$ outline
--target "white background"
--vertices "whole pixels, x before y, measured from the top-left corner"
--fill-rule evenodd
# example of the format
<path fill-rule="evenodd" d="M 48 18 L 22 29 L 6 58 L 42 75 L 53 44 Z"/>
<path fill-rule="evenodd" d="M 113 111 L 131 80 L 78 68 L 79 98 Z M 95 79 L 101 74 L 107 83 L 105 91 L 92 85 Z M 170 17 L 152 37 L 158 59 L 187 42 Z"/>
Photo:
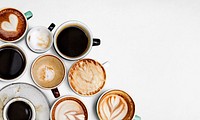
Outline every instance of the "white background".
<path fill-rule="evenodd" d="M 98 98 L 103 92 L 109 89 L 121 89 L 129 93 L 135 102 L 136 106 L 136 113 L 142 117 L 142 120 L 200 120 L 200 115 L 199 111 L 200 105 L 200 37 L 200 0 L 95 0 L 8 0 L 0 0 L 0 7 L 14 7 L 19 9 L 24 12 L 29 10 L 33 12 L 34 16 L 28 21 L 30 28 L 36 26 L 44 26 L 48 27 L 52 22 L 56 24 L 56 28 L 62 23 L 69 20 L 78 20 L 86 24 L 91 30 L 94 36 L 102 39 L 102 44 L 98 47 L 93 47 L 91 51 L 86 57 L 94 59 L 102 63 L 109 60 L 110 65 L 106 68 L 107 72 L 107 78 L 106 85 L 100 93 L 91 97 L 81 97 L 74 93 L 70 88 L 66 79 L 59 88 L 62 95 L 72 95 L 81 99 L 87 106 L 89 114 L 89 120 L 97 120 L 95 105 Z M 17 44 L 24 48 L 28 56 L 28 69 L 24 76 L 16 82 L 26 82 L 34 84 L 30 77 L 30 65 L 35 58 L 40 55 L 30 51 L 25 43 L 24 38 Z M 50 90 L 42 90 L 48 98 L 51 104 L 56 100 L 53 96 Z M 64 61 L 68 70 L 73 62 L 65 60 Z M 0 88 L 10 83 L 0 82 Z M 46 53 L 56 54 L 53 48 Z"/>

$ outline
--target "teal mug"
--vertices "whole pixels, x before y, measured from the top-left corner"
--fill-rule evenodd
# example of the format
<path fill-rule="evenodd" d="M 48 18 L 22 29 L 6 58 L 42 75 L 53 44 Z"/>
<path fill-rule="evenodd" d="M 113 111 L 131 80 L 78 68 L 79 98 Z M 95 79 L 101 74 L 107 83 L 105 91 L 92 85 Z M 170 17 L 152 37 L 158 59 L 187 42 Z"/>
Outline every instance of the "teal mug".
<path fill-rule="evenodd" d="M 0 40 L 4 42 L 16 42 L 22 39 L 26 33 L 28 29 L 28 24 L 27 20 L 31 18 L 33 15 L 31 11 L 29 11 L 23 14 L 22 12 L 14 8 L 3 8 L 1 9 L 0 10 Z"/>

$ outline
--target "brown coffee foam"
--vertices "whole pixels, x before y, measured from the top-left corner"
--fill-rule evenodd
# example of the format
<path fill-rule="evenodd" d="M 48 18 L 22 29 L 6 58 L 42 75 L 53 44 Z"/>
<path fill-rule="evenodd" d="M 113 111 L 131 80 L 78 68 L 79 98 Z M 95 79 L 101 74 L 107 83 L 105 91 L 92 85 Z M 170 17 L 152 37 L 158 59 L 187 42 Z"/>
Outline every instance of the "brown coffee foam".
<path fill-rule="evenodd" d="M 56 120 L 55 117 L 55 112 L 58 105 L 63 102 L 67 100 L 71 100 L 77 102 L 82 108 L 84 112 L 85 118 L 85 120 L 88 120 L 88 114 L 87 109 L 83 102 L 78 99 L 74 97 L 64 97 L 60 99 L 54 103 L 51 113 L 51 116 L 52 120 Z"/>
<path fill-rule="evenodd" d="M 21 37 L 24 33 L 26 29 L 27 24 L 26 22 L 26 18 L 24 18 L 24 15 L 19 11 L 15 9 L 11 8 L 6 8 L 8 9 L 4 9 L 0 11 L 0 39 L 2 39 L 6 41 L 12 41 L 16 40 Z M 9 20 L 10 13 L 11 14 L 13 14 L 17 16 L 18 18 L 18 20 L 17 31 L 6 31 L 1 28 L 1 25 L 3 21 L 11 22 Z"/>
<path fill-rule="evenodd" d="M 135 112 L 135 104 L 131 97 L 125 92 L 121 90 L 112 90 L 110 91 L 109 91 L 102 95 L 99 100 L 97 104 L 98 104 L 97 107 L 98 105 L 97 109 L 97 113 L 99 117 L 100 120 L 104 120 L 101 118 L 104 118 L 100 115 L 103 113 L 100 113 L 100 106 L 102 103 L 105 98 L 106 100 L 106 97 L 111 96 L 119 96 L 125 100 L 128 106 L 128 112 L 124 118 L 122 119 L 125 120 L 132 120 Z"/>
<path fill-rule="evenodd" d="M 68 76 L 69 83 L 73 90 L 77 92 L 79 94 L 85 96 L 89 96 L 93 95 L 97 93 L 102 89 L 105 84 L 106 78 L 106 73 L 102 65 L 98 62 L 94 60 L 90 59 L 84 59 L 80 60 L 74 64 L 72 66 L 69 71 Z M 92 75 L 95 76 L 95 77 L 99 75 L 99 79 L 98 76 L 95 80 L 96 80 L 95 82 L 94 79 L 93 79 L 90 81 L 83 78 L 83 76 L 80 72 L 81 72 L 81 69 L 83 69 L 82 73 L 89 73 L 83 70 L 87 70 L 87 68 L 91 70 L 92 72 L 97 71 L 100 73 L 94 74 Z M 84 79 L 79 79 L 76 79 L 76 75 L 77 76 L 79 75 L 81 76 L 79 77 Z M 92 89 L 91 91 L 91 87 L 97 87 L 99 88 Z M 96 82 L 99 82 L 99 84 L 95 85 Z M 92 66 L 92 70 L 91 68 L 88 68 Z"/>
<path fill-rule="evenodd" d="M 49 55 L 44 55 L 46 56 L 43 56 L 38 59 L 37 59 L 32 68 L 32 74 L 33 78 L 36 82 L 38 84 L 43 87 L 48 88 L 56 87 L 56 86 L 60 84 L 64 78 L 65 74 L 65 70 L 64 66 L 61 61 L 57 58 L 53 56 Z M 49 67 L 49 66 L 54 70 L 55 74 L 55 76 L 53 80 L 52 81 L 48 81 L 42 80 L 42 79 L 38 77 L 40 76 L 44 76 L 42 74 L 44 73 L 38 73 L 38 71 L 42 65 L 43 67 L 44 65 Z"/>

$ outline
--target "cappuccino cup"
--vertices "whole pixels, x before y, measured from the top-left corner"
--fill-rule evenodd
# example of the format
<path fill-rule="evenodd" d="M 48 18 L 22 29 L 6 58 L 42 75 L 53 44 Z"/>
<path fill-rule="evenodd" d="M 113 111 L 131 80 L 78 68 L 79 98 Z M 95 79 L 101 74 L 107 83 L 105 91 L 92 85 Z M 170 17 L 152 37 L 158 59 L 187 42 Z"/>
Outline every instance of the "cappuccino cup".
<path fill-rule="evenodd" d="M 12 99 L 6 103 L 3 109 L 3 119 L 6 120 L 35 120 L 36 118 L 36 113 L 34 105 L 28 100 L 24 98 L 18 97 Z"/>
<path fill-rule="evenodd" d="M 101 95 L 97 102 L 97 106 L 96 111 L 97 109 L 97 114 L 100 120 L 133 120 L 134 117 L 134 120 L 141 120 L 141 118 L 137 115 L 135 115 L 135 104 L 131 97 L 125 92 L 121 90 L 115 89 L 114 89 L 106 92 Z"/>
<path fill-rule="evenodd" d="M 28 24 L 27 20 L 31 18 L 33 15 L 31 11 L 29 11 L 23 14 L 22 12 L 14 8 L 4 8 L 0 10 L 0 40 L 4 42 L 16 42 L 22 39 L 26 33 L 28 28 Z"/>
<path fill-rule="evenodd" d="M 29 31 L 26 37 L 26 42 L 29 48 L 34 52 L 38 53 L 42 53 L 48 51 L 51 47 L 53 43 L 53 36 L 51 32 L 55 26 L 55 24 L 53 23 L 47 28 L 43 26 L 40 26 L 34 27 Z"/>
<path fill-rule="evenodd" d="M 1 45 L 0 46 L 0 67 L 0 80 L 2 81 L 9 82 L 14 81 L 20 78 L 25 72 L 27 68 L 27 60 L 25 52 L 21 47 L 15 44 L 11 43 L 5 43 Z"/>
<path fill-rule="evenodd" d="M 101 45 L 100 44 L 100 39 L 93 38 L 92 34 L 89 28 L 83 23 L 78 21 L 72 20 L 73 21 L 68 21 L 59 26 L 56 31 L 54 35 L 54 47 L 57 53 L 62 57 L 68 60 L 77 60 L 82 58 L 88 54 L 93 46 Z"/>
<path fill-rule="evenodd" d="M 79 60 L 72 65 L 68 73 L 68 81 L 70 86 L 74 92 L 82 96 L 91 96 L 96 94 L 104 87 L 106 80 L 106 73 L 104 67 L 98 62 L 92 59 L 90 59 L 86 58 L 88 59 L 83 59 Z"/>
<path fill-rule="evenodd" d="M 65 65 L 61 59 L 56 56 L 49 54 L 45 54 L 47 55 L 42 55 L 35 59 L 33 63 L 32 62 L 31 71 L 31 75 L 32 79 L 36 85 L 43 89 L 50 90 L 51 90 L 55 98 L 59 97 L 60 95 L 60 94 L 57 88 L 63 81 L 65 78 L 66 73 L 66 69 Z"/>
<path fill-rule="evenodd" d="M 77 98 L 72 96 L 64 96 L 60 98 L 59 98 L 53 105 L 51 109 L 50 116 L 50 120 L 88 120 L 88 114 L 87 109 L 83 102 Z"/>

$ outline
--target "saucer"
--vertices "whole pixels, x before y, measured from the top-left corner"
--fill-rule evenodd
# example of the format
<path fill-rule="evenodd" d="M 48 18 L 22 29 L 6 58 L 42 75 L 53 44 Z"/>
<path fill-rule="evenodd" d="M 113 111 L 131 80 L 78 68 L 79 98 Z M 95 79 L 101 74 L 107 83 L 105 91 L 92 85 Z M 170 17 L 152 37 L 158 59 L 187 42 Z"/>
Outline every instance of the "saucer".
<path fill-rule="evenodd" d="M 20 97 L 28 99 L 34 105 L 36 112 L 36 120 L 40 120 L 45 118 L 46 119 L 48 120 L 49 118 L 50 110 L 49 103 L 46 97 L 39 89 L 32 85 L 27 83 L 14 83 L 6 86 L 0 90 L 0 120 L 3 120 L 2 113 L 4 105 L 10 100 L 17 97 Z"/>

